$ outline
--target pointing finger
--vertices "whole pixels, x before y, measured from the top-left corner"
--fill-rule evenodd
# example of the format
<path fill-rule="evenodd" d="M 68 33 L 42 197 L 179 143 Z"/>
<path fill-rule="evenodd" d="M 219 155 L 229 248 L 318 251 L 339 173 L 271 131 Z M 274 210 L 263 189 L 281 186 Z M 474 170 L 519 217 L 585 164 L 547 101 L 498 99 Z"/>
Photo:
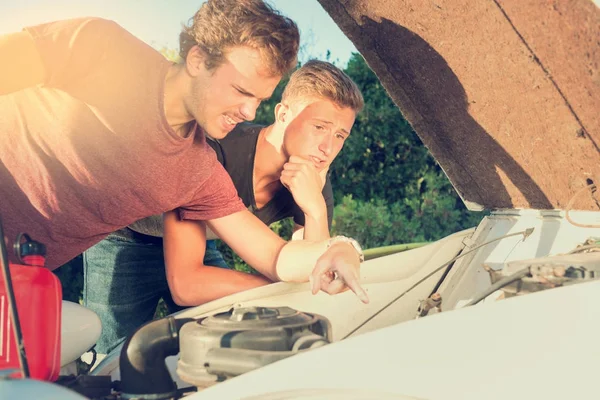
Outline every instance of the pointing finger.
<path fill-rule="evenodd" d="M 365 290 L 363 289 L 359 283 L 357 278 L 353 277 L 346 281 L 346 284 L 356 295 L 364 304 L 368 304 L 369 303 L 369 299 L 367 294 Z"/>

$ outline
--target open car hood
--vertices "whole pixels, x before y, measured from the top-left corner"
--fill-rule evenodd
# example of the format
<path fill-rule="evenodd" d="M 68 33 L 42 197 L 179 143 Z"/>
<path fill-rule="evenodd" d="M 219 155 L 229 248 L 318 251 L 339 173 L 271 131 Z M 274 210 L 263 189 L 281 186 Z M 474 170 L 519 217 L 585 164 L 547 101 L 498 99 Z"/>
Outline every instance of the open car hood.
<path fill-rule="evenodd" d="M 318 0 L 324 8 L 361 53 L 411 125 L 445 172 L 468 208 L 472 210 L 507 208 L 564 209 L 574 194 L 600 176 L 600 9 L 590 0 L 547 1 L 497 0 Z M 576 210 L 598 210 L 590 195 L 581 195 L 573 205 Z"/>

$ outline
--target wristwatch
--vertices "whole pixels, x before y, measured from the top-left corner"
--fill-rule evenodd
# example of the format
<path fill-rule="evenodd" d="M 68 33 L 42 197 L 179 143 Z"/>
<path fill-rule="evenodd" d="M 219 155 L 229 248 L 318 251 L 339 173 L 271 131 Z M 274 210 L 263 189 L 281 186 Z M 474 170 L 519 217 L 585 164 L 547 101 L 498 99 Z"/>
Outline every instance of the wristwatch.
<path fill-rule="evenodd" d="M 355 239 L 340 235 L 329 239 L 328 244 L 328 248 L 335 243 L 340 242 L 348 243 L 352 245 L 357 252 L 359 256 L 360 263 L 364 262 L 364 254 L 362 249 L 360 245 Z"/>

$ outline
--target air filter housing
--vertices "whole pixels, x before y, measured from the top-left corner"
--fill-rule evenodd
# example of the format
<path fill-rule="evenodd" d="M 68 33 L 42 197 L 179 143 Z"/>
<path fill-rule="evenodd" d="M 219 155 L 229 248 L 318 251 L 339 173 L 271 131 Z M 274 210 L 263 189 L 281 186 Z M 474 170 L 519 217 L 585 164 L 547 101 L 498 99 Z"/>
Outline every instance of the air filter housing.
<path fill-rule="evenodd" d="M 225 312 L 185 324 L 180 331 L 180 356 L 177 372 L 181 379 L 196 386 L 205 387 L 215 382 L 239 375 L 306 350 L 323 346 L 331 341 L 331 324 L 322 316 L 300 312 L 288 307 L 237 307 Z"/>

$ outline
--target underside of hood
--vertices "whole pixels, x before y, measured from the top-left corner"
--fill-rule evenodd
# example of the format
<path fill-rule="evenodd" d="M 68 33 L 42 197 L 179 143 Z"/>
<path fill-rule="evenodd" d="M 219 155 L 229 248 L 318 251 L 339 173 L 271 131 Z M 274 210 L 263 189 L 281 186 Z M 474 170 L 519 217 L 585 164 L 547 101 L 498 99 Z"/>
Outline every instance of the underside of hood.
<path fill-rule="evenodd" d="M 324 8 L 361 53 L 411 125 L 445 172 L 470 210 L 508 208 L 564 209 L 572 196 L 591 182 L 600 183 L 600 9 L 590 0 L 394 0 L 318 0 Z M 596 203 L 588 193 L 577 197 L 573 209 L 598 210 Z"/>

